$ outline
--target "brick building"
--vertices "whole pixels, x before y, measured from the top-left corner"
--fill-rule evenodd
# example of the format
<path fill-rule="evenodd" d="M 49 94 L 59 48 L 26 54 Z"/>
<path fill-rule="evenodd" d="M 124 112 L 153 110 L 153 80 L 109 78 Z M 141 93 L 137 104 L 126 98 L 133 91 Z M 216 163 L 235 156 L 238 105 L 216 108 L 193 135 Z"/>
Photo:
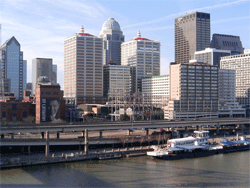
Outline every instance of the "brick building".
<path fill-rule="evenodd" d="M 60 85 L 58 84 L 45 83 L 41 83 L 36 86 L 36 123 L 48 122 L 55 123 L 61 123 L 66 120 L 66 108 L 65 101 L 63 98 L 63 91 L 60 90 Z"/>

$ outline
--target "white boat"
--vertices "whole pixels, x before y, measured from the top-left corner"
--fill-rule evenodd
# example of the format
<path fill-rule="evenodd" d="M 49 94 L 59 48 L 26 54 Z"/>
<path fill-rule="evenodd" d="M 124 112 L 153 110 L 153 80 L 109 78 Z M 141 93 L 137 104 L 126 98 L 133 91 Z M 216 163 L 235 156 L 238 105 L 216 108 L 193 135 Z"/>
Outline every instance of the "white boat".
<path fill-rule="evenodd" d="M 184 138 L 172 139 L 168 140 L 167 145 L 167 147 L 153 146 L 154 151 L 148 152 L 147 153 L 148 156 L 151 156 L 156 158 L 169 159 L 177 159 L 188 158 L 201 157 L 213 154 L 214 150 L 209 145 L 209 140 L 208 142 L 209 136 L 209 131 L 194 131 L 194 135 L 189 137 Z"/>

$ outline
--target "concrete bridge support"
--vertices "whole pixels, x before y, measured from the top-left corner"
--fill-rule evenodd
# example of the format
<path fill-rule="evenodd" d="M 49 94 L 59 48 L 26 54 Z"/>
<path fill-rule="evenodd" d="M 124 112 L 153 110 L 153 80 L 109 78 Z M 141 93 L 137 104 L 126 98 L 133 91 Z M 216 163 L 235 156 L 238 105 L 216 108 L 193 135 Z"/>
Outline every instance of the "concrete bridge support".
<path fill-rule="evenodd" d="M 131 130 L 129 128 L 127 131 L 127 135 L 130 136 L 131 132 Z"/>
<path fill-rule="evenodd" d="M 1 138 L 3 139 L 4 138 L 4 134 L 1 134 Z"/>
<path fill-rule="evenodd" d="M 11 139 L 14 139 L 14 134 L 11 134 Z"/>
<path fill-rule="evenodd" d="M 145 129 L 146 133 L 146 137 L 148 138 L 149 134 L 149 129 Z"/>
<path fill-rule="evenodd" d="M 29 145 L 28 147 L 28 155 L 30 155 L 31 154 L 30 147 Z"/>
<path fill-rule="evenodd" d="M 61 138 L 60 137 L 60 132 L 57 132 L 57 139 Z"/>
<path fill-rule="evenodd" d="M 86 156 L 88 153 L 88 129 L 85 129 L 84 133 L 85 131 L 85 136 L 84 134 L 85 138 L 85 145 L 84 149 Z"/>
<path fill-rule="evenodd" d="M 42 139 L 44 139 L 44 132 L 41 132 Z"/>
<path fill-rule="evenodd" d="M 216 134 L 218 135 L 220 132 L 220 128 L 219 130 L 220 126 L 218 123 L 216 126 Z"/>
<path fill-rule="evenodd" d="M 46 131 L 46 140 L 45 153 L 45 157 L 48 158 L 49 156 L 49 131 Z"/>
<path fill-rule="evenodd" d="M 102 138 L 103 134 L 103 131 L 100 131 L 99 134 L 99 138 Z"/>

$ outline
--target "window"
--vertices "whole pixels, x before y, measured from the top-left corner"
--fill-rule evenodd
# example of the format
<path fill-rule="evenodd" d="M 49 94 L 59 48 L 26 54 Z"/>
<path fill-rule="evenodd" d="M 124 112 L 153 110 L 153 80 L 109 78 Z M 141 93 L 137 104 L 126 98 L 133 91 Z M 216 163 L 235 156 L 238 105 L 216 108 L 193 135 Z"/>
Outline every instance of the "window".
<path fill-rule="evenodd" d="M 17 104 L 12 104 L 12 110 L 17 110 Z"/>

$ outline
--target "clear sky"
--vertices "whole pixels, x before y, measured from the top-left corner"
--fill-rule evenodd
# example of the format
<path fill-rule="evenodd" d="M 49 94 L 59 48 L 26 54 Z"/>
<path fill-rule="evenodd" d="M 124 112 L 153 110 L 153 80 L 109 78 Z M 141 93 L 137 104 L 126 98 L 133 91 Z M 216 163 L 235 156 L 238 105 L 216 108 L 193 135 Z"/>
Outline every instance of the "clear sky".
<path fill-rule="evenodd" d="M 210 13 L 211 19 L 211 35 L 214 33 L 235 35 L 239 36 L 245 49 L 250 49 L 250 0 L 90 0 L 86 1 L 82 0 L 0 0 L 0 24 L 2 24 L 2 44 L 14 35 L 21 45 L 21 49 L 24 53 L 24 57 L 28 62 L 27 70 L 28 74 L 27 82 L 31 82 L 32 59 L 37 57 L 52 58 L 54 64 L 58 64 L 58 82 L 63 88 L 64 60 L 64 39 L 80 31 L 80 26 L 83 25 L 86 32 L 98 36 L 104 22 L 111 17 L 118 21 L 125 36 L 125 41 L 129 40 L 136 36 L 138 30 L 141 31 L 142 36 L 154 40 L 159 40 L 161 43 L 161 75 L 169 73 L 169 63 L 174 61 L 174 18 L 196 11 Z"/>

